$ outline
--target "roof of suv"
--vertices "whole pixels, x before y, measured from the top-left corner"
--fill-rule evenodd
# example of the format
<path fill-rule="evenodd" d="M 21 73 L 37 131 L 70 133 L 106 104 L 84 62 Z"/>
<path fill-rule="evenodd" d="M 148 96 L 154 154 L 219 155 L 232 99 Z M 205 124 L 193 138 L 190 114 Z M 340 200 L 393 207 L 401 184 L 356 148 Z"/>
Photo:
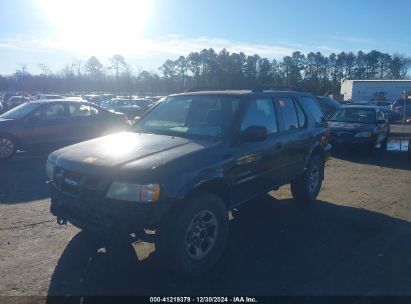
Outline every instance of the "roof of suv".
<path fill-rule="evenodd" d="M 281 90 L 283 91 L 269 90 L 258 91 L 248 90 L 204 90 L 206 91 L 201 91 L 187 92 L 169 95 L 172 96 L 176 96 L 197 95 L 226 95 L 237 96 L 258 95 L 271 95 L 274 93 L 284 93 L 294 95 L 303 95 L 312 96 L 311 94 L 306 92 L 289 91 Z"/>

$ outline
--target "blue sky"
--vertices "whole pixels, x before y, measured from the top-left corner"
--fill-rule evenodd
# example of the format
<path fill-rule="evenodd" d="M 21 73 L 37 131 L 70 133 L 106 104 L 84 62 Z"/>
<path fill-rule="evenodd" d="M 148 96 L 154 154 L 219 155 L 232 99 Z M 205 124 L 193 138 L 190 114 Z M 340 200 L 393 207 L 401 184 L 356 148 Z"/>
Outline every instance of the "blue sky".
<path fill-rule="evenodd" d="M 118 53 L 123 55 L 134 71 L 146 69 L 155 71 L 167 59 L 174 59 L 181 55 L 211 47 L 218 51 L 224 48 L 234 52 L 256 53 L 263 57 L 279 59 L 297 50 L 302 52 L 319 51 L 327 55 L 333 52 L 367 50 L 376 49 L 383 52 L 404 54 L 411 57 L 411 1 L 405 0 L 346 0 L 342 1 L 322 0 L 259 0 L 99 0 L 0 0 L 0 73 L 5 74 L 13 73 L 20 64 L 26 64 L 30 73 L 39 73 L 39 62 L 47 65 L 54 72 L 60 71 L 65 65 L 80 60 L 84 61 L 94 54 L 106 65 L 110 56 Z"/>

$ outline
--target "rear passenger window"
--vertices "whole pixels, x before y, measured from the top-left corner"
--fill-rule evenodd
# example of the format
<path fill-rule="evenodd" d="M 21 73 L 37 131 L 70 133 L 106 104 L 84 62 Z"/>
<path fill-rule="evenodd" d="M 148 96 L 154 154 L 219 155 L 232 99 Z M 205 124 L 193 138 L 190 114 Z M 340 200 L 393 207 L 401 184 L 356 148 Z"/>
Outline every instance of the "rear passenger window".
<path fill-rule="evenodd" d="M 89 116 L 94 115 L 98 115 L 98 109 L 95 108 L 91 106 L 82 104 L 70 104 L 69 107 L 70 116 L 73 117 Z"/>
<path fill-rule="evenodd" d="M 299 127 L 299 122 L 296 109 L 294 102 L 292 98 L 284 97 L 286 98 L 280 98 L 276 100 L 280 115 L 282 116 L 284 124 L 284 131 L 290 130 L 291 129 L 295 129 Z"/>
<path fill-rule="evenodd" d="M 301 100 L 301 104 L 306 113 L 310 112 L 312 115 L 316 123 L 320 123 L 325 121 L 325 119 L 324 115 L 316 101 L 312 98 L 307 96 L 303 97 L 298 98 Z"/>

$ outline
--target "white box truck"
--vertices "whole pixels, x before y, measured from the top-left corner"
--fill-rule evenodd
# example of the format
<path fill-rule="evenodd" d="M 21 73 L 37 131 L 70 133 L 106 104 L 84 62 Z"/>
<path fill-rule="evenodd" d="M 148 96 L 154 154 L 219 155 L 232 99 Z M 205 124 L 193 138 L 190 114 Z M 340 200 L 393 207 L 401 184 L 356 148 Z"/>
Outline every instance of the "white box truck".
<path fill-rule="evenodd" d="M 376 97 L 381 97 L 385 96 L 386 100 L 392 101 L 400 97 L 401 93 L 402 95 L 404 91 L 411 91 L 411 80 L 343 80 L 340 91 L 344 101 L 352 100 L 353 101 L 369 101 Z"/>

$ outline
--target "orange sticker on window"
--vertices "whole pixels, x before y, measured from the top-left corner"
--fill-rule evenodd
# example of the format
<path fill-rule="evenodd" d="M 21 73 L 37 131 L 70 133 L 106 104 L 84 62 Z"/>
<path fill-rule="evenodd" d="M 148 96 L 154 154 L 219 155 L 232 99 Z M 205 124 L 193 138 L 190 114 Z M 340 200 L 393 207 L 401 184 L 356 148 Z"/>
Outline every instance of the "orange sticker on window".
<path fill-rule="evenodd" d="M 285 107 L 285 101 L 280 99 L 279 102 L 280 107 Z"/>

